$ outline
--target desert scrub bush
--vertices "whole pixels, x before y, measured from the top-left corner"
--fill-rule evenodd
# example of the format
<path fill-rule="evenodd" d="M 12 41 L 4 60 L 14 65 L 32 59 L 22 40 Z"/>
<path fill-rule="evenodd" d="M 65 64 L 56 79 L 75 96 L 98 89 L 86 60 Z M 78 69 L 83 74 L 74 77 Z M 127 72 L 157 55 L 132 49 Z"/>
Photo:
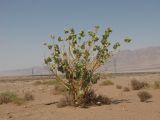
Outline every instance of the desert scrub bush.
<path fill-rule="evenodd" d="M 153 96 L 149 93 L 145 91 L 139 91 L 141 92 L 137 92 L 139 93 L 137 94 L 141 102 L 145 102 Z"/>
<path fill-rule="evenodd" d="M 100 74 L 98 72 L 97 74 L 97 69 L 105 63 L 117 50 L 120 46 L 120 45 L 119 41 L 112 45 L 110 41 L 109 42 L 109 37 L 112 31 L 112 29 L 110 28 L 106 28 L 104 32 L 103 32 L 101 36 L 97 35 L 97 34 L 99 30 L 99 26 L 94 26 L 96 27 L 92 30 L 87 32 L 83 30 L 77 33 L 73 28 L 64 30 L 64 37 L 60 36 L 56 37 L 53 35 L 50 36 L 52 41 L 49 44 L 45 43 L 43 44 L 48 47 L 49 52 L 49 56 L 44 59 L 45 64 L 47 65 L 49 69 L 55 76 L 57 81 L 58 81 L 67 89 L 69 94 L 73 97 L 73 101 L 76 105 L 81 99 L 85 99 L 85 96 L 89 91 L 93 84 L 96 84 L 97 82 L 100 78 Z M 129 43 L 132 39 L 126 38 L 123 42 Z M 65 76 L 64 80 L 60 75 Z"/>
<path fill-rule="evenodd" d="M 120 85 L 116 85 L 117 90 L 118 89 L 122 89 L 122 86 Z"/>
<path fill-rule="evenodd" d="M 2 104 L 13 103 L 17 105 L 21 105 L 27 102 L 28 101 L 29 101 L 34 99 L 32 94 L 29 93 L 25 93 L 24 97 L 20 97 L 16 95 L 18 94 L 11 92 L 7 91 L 0 94 L 0 104 Z"/>
<path fill-rule="evenodd" d="M 26 103 L 26 100 L 25 99 L 20 97 L 16 97 L 15 100 L 14 98 L 12 102 L 17 105 L 22 105 Z"/>
<path fill-rule="evenodd" d="M 160 89 L 160 81 L 155 81 L 154 84 L 154 88 L 156 89 Z"/>
<path fill-rule="evenodd" d="M 104 104 L 108 105 L 111 104 L 111 99 L 105 96 L 101 95 L 96 95 L 94 91 L 95 90 L 91 90 L 87 92 L 83 97 L 84 98 L 79 100 L 81 101 L 79 101 L 81 104 L 80 103 L 81 107 L 85 107 L 93 105 L 100 105 Z"/>
<path fill-rule="evenodd" d="M 125 92 L 129 92 L 131 90 L 127 87 L 124 87 L 123 90 Z"/>
<path fill-rule="evenodd" d="M 34 100 L 34 97 L 32 93 L 30 92 L 26 92 L 24 96 L 24 98 L 27 102 L 28 101 Z"/>
<path fill-rule="evenodd" d="M 11 102 L 18 96 L 14 93 L 10 92 L 6 91 L 8 92 L 1 93 L 0 96 L 0 104 L 6 104 Z"/>
<path fill-rule="evenodd" d="M 22 105 L 25 101 L 25 99 L 23 98 L 18 97 L 17 94 L 16 94 L 12 92 L 6 91 L 8 92 L 1 93 L 0 96 L 0 104 L 4 104 L 11 103 L 11 102 L 17 104 L 18 105 Z"/>
<path fill-rule="evenodd" d="M 107 80 L 103 81 L 100 85 L 105 86 L 110 85 L 114 85 L 114 83 L 113 82 L 109 80 Z"/>
<path fill-rule="evenodd" d="M 132 79 L 131 84 L 133 90 L 139 90 L 143 88 L 148 88 L 149 86 L 149 84 L 145 82 L 140 82 L 137 80 L 133 80 Z"/>

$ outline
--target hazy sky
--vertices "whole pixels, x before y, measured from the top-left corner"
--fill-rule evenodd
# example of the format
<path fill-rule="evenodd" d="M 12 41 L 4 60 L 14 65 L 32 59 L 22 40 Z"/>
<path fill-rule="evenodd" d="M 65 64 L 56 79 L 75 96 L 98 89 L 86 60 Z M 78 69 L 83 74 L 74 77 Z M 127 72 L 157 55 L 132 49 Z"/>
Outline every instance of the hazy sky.
<path fill-rule="evenodd" d="M 24 68 L 35 66 L 43 65 L 43 58 L 47 53 L 45 47 L 44 49 L 43 43 L 49 41 L 49 35 L 52 33 L 56 35 L 62 34 L 64 28 L 69 27 L 73 27 L 78 30 L 83 29 L 92 29 L 92 27 L 98 24 L 103 31 L 107 25 L 113 28 L 113 32 L 110 38 L 112 40 L 122 40 L 126 36 L 130 37 L 135 41 L 127 47 L 123 47 L 126 49 L 135 49 L 150 46 L 160 46 L 160 0 L 0 0 L 0 71 L 13 69 Z"/>

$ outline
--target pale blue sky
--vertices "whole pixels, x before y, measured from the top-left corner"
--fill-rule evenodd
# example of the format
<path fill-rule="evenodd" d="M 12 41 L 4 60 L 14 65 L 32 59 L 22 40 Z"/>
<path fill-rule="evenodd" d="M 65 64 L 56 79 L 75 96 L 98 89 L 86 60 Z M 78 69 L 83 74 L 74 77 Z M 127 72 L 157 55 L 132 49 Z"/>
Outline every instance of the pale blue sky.
<path fill-rule="evenodd" d="M 93 26 L 98 24 L 103 31 L 107 25 L 113 28 L 113 32 L 110 38 L 112 40 L 118 40 L 122 41 L 125 36 L 131 37 L 135 41 L 127 47 L 123 47 L 126 49 L 134 49 L 151 46 L 160 46 L 160 0 L 0 0 L 0 71 L 13 69 L 24 68 L 43 65 L 43 56 L 47 54 L 46 50 L 42 44 L 50 40 L 49 35 L 52 33 L 56 35 L 62 34 L 64 28 L 69 27 L 73 27 L 78 30 L 83 29 L 92 29 Z"/>

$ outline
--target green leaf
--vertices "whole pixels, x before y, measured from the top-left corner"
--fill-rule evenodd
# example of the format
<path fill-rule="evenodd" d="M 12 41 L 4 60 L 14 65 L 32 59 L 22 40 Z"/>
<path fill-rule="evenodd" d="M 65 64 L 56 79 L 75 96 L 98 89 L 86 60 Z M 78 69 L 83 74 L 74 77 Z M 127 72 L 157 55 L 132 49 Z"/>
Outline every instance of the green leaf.
<path fill-rule="evenodd" d="M 81 36 L 79 37 L 84 37 L 85 35 L 83 30 L 81 31 L 80 31 L 79 35 Z"/>
<path fill-rule="evenodd" d="M 130 38 L 126 38 L 125 37 L 124 42 L 129 43 L 131 42 L 131 39 Z"/>
<path fill-rule="evenodd" d="M 52 33 L 50 36 L 51 39 L 55 39 L 55 37 Z"/>
<path fill-rule="evenodd" d="M 59 42 L 63 41 L 63 40 L 59 35 L 58 40 Z"/>
<path fill-rule="evenodd" d="M 49 44 L 48 47 L 49 51 L 50 50 L 52 49 L 52 45 Z"/>
<path fill-rule="evenodd" d="M 107 27 L 108 32 L 111 33 L 112 31 L 113 30 L 109 27 L 108 29 Z"/>
<path fill-rule="evenodd" d="M 84 97 L 84 91 L 83 90 L 79 90 L 78 93 L 78 95 L 82 97 L 83 95 Z"/>
<path fill-rule="evenodd" d="M 97 25 L 94 27 L 98 30 L 100 27 L 101 26 Z"/>
<path fill-rule="evenodd" d="M 116 42 L 118 43 L 116 43 L 113 45 L 113 49 L 115 49 L 116 50 L 119 46 L 120 48 L 120 43 Z"/>
<path fill-rule="evenodd" d="M 69 31 L 68 29 L 64 29 L 64 33 L 66 34 L 70 32 Z"/>
<path fill-rule="evenodd" d="M 81 49 L 85 49 L 85 44 L 84 42 L 81 46 Z"/>

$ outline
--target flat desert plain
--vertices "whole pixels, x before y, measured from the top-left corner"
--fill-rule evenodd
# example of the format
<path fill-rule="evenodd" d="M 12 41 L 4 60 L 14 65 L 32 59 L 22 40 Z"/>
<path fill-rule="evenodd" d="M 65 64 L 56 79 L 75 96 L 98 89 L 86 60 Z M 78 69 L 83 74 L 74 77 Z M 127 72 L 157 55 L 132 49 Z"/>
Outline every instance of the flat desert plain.
<path fill-rule="evenodd" d="M 143 74 L 123 74 L 104 76 L 97 84 L 93 86 L 93 88 L 97 94 L 101 94 L 108 97 L 112 99 L 112 103 L 109 105 L 96 106 L 92 106 L 88 108 L 70 107 L 70 106 L 62 108 L 57 108 L 56 104 L 46 105 L 46 103 L 54 102 L 58 102 L 63 96 L 60 94 L 54 94 L 54 85 L 33 85 L 37 81 L 44 81 L 47 79 L 28 79 L 26 80 L 18 78 L 13 77 L 13 78 L 10 77 L 7 79 L 3 77 L 0 81 L 0 94 L 6 91 L 10 91 L 16 93 L 20 96 L 23 96 L 25 92 L 30 92 L 34 95 L 34 100 L 28 102 L 21 105 L 17 105 L 13 103 L 3 104 L 0 105 L 0 120 L 160 120 L 160 89 L 156 89 L 152 86 L 155 81 L 160 81 L 160 73 L 156 73 L 152 74 L 148 73 Z M 131 80 L 135 79 L 139 81 L 143 81 L 149 83 L 151 87 L 140 90 L 132 90 L 131 85 Z M 136 94 L 140 91 L 145 91 L 149 92 L 153 97 L 146 102 L 141 102 Z M 104 80 L 108 80 L 113 81 L 114 85 L 100 85 Z M 126 92 L 122 90 L 125 87 L 129 87 L 130 91 Z M 121 89 L 117 89 L 116 85 L 121 85 L 122 87 Z"/>

